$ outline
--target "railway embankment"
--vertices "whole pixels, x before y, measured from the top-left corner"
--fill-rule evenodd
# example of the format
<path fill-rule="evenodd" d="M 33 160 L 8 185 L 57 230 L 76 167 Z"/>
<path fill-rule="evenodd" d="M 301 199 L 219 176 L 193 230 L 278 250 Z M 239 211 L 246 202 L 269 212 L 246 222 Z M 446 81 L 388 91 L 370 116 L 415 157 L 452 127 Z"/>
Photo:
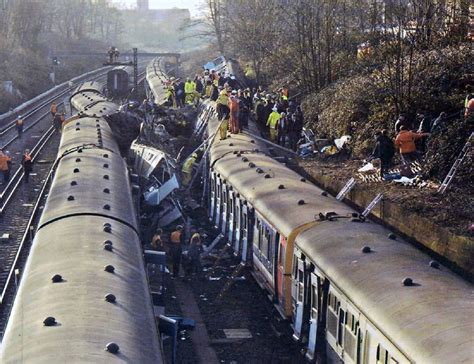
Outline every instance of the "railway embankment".
<path fill-rule="evenodd" d="M 438 260 L 472 282 L 474 275 L 474 268 L 472 264 L 474 257 L 474 238 L 469 223 L 470 208 L 466 197 L 452 192 L 445 195 L 438 195 L 431 187 L 422 189 L 383 182 L 381 183 L 357 183 L 345 197 L 345 201 L 361 211 L 366 208 L 378 193 L 383 193 L 383 199 L 373 208 L 371 217 L 395 231 L 412 242 L 421 249 L 426 251 Z M 356 161 L 350 161 L 346 163 L 331 163 L 314 160 L 299 160 L 294 168 L 308 179 L 333 195 L 337 195 L 351 176 L 352 165 Z"/>

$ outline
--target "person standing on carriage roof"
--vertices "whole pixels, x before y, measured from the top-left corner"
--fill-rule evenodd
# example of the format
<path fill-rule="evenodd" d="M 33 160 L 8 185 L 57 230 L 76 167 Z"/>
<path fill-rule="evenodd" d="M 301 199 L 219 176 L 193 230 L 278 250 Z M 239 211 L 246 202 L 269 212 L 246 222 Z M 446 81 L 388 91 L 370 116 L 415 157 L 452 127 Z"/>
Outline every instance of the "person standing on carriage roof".
<path fill-rule="evenodd" d="M 230 130 L 232 134 L 237 134 L 240 132 L 239 117 L 239 99 L 237 98 L 237 94 L 236 90 L 233 90 L 229 99 L 229 104 L 228 104 L 230 112 Z"/>

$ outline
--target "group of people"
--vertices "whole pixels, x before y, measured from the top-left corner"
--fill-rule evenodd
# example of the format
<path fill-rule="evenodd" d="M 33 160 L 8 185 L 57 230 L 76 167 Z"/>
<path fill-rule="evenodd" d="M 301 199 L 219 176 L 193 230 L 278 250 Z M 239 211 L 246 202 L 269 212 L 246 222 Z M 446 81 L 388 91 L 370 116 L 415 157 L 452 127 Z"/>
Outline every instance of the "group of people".
<path fill-rule="evenodd" d="M 400 114 L 394 125 L 394 131 L 396 136 L 393 141 L 389 136 L 389 132 L 385 129 L 377 132 L 375 136 L 376 143 L 370 159 L 379 158 L 381 162 L 380 175 L 382 179 L 392 165 L 392 161 L 397 149 L 399 151 L 401 160 L 401 172 L 409 178 L 413 174 L 410 167 L 411 163 L 417 160 L 421 153 L 425 152 L 427 138 L 433 133 L 438 133 L 445 125 L 447 116 L 445 112 L 441 112 L 439 116 L 432 122 L 428 115 L 419 112 L 413 122 L 405 114 Z"/>
<path fill-rule="evenodd" d="M 289 101 L 287 88 L 283 87 L 275 94 L 265 94 L 262 90 L 258 90 L 254 95 L 255 112 L 257 123 L 268 127 L 269 139 L 273 142 L 285 147 L 287 146 L 291 149 L 297 151 L 297 144 L 301 136 L 304 124 L 304 116 L 300 106 L 293 101 Z"/>
<path fill-rule="evenodd" d="M 219 131 L 221 140 L 226 139 L 228 130 L 233 134 L 238 134 L 244 128 L 248 127 L 248 122 L 252 106 L 252 102 L 249 89 L 241 90 L 232 90 L 229 85 L 225 84 L 223 88 L 219 92 L 219 94 L 216 100 L 216 109 L 220 123 Z"/>
<path fill-rule="evenodd" d="M 172 264 L 172 271 L 173 277 L 179 277 L 180 269 L 183 256 L 185 257 L 185 261 L 183 265 L 186 275 L 196 274 L 202 271 L 200 256 L 203 250 L 201 235 L 197 232 L 193 233 L 189 241 L 189 244 L 185 247 L 184 233 L 182 225 L 178 225 L 171 233 L 168 240 L 165 237 L 162 229 L 157 229 L 151 240 L 151 248 L 160 251 L 165 251 L 167 255 L 171 260 Z M 186 248 L 187 255 L 183 255 L 183 249 Z"/>
<path fill-rule="evenodd" d="M 181 107 L 188 105 L 197 106 L 201 98 L 208 98 L 216 102 L 217 113 L 220 123 L 219 132 L 221 140 L 226 139 L 228 130 L 233 134 L 238 134 L 244 128 L 248 127 L 249 116 L 254 116 L 259 126 L 263 129 L 268 127 L 269 137 L 271 141 L 295 150 L 303 129 L 304 119 L 301 107 L 294 102 L 289 100 L 289 88 L 285 85 L 273 93 L 266 93 L 260 88 L 239 88 L 239 84 L 234 75 L 224 72 L 218 72 L 212 69 L 205 69 L 202 75 L 196 74 L 193 80 L 188 77 L 186 82 L 173 78 L 168 81 L 166 98 L 168 106 Z M 252 77 L 251 67 L 247 66 L 245 74 L 250 73 Z"/>
<path fill-rule="evenodd" d="M 109 63 L 112 63 L 117 62 L 120 55 L 120 53 L 117 47 L 113 46 L 111 46 L 108 50 L 107 52 L 109 60 Z"/>
<path fill-rule="evenodd" d="M 11 165 L 12 167 L 13 162 L 9 151 L 4 151 L 0 149 L 0 171 L 2 175 L 3 179 L 2 184 L 8 183 L 10 179 Z M 24 183 L 29 183 L 29 176 L 32 171 L 33 166 L 33 162 L 31 154 L 29 149 L 26 149 L 22 155 L 21 164 L 23 170 L 24 176 Z"/>

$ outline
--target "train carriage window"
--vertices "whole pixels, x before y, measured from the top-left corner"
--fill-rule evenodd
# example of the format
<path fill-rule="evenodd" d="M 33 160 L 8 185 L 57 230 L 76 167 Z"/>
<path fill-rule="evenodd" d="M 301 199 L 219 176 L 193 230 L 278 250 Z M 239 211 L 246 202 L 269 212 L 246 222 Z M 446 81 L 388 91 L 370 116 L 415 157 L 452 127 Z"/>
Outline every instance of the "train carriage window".
<path fill-rule="evenodd" d="M 257 219 L 256 230 L 257 228 L 256 240 L 257 238 L 257 246 L 260 251 L 261 249 L 261 223 L 259 219 Z"/>
<path fill-rule="evenodd" d="M 311 290 L 312 288 L 311 301 L 311 308 L 312 306 L 311 313 L 311 318 L 316 320 L 318 315 L 318 296 L 317 285 L 316 287 L 313 283 Z"/>
<path fill-rule="evenodd" d="M 269 243 L 268 238 L 269 240 L 268 232 L 268 228 L 262 225 L 261 228 L 260 235 L 261 233 L 261 253 L 266 257 L 268 257 L 268 249 Z"/>
<path fill-rule="evenodd" d="M 388 364 L 388 353 L 386 349 L 385 349 L 379 344 L 377 347 L 377 364 Z"/>
<path fill-rule="evenodd" d="M 272 261 L 273 251 L 273 245 L 272 241 L 273 235 L 269 229 L 270 228 L 265 228 L 265 239 L 267 244 L 267 248 L 265 252 L 267 259 L 267 260 Z"/>
<path fill-rule="evenodd" d="M 337 340 L 339 345 L 342 346 L 343 344 L 343 335 L 344 329 L 343 331 L 345 316 L 345 311 L 341 309 L 339 309 L 339 316 L 338 335 Z"/>
<path fill-rule="evenodd" d="M 298 270 L 298 302 L 303 302 L 304 288 L 304 273 L 302 270 Z"/>
<path fill-rule="evenodd" d="M 293 277 L 296 281 L 298 269 L 298 258 L 295 254 L 293 257 L 293 264 L 292 271 Z"/>
<path fill-rule="evenodd" d="M 281 266 L 285 266 L 286 262 L 285 260 L 286 248 L 284 245 L 280 245 L 280 236 L 278 233 L 279 254 L 278 252 L 279 257 L 278 259 L 279 263 Z"/>
<path fill-rule="evenodd" d="M 243 215 L 243 228 L 246 229 L 247 229 L 247 215 L 245 212 Z"/>

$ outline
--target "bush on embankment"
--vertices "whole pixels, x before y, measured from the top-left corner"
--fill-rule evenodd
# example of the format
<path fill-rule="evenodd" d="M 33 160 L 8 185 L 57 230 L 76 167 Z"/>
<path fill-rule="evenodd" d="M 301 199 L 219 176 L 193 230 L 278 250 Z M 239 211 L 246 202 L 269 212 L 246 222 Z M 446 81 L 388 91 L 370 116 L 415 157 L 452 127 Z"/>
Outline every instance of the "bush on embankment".
<path fill-rule="evenodd" d="M 353 156 L 360 157 L 367 156 L 373 147 L 373 136 L 376 131 L 382 129 L 388 129 L 391 137 L 395 137 L 394 123 L 397 118 L 396 108 L 392 96 L 380 71 L 374 70 L 348 77 L 333 84 L 321 91 L 307 96 L 303 102 L 303 107 L 306 117 L 306 123 L 318 136 L 334 139 L 344 135 L 349 135 L 353 138 L 349 149 Z M 426 112 L 434 119 L 443 111 L 449 114 L 462 111 L 465 97 L 465 86 L 472 81 L 472 51 L 469 46 L 456 46 L 427 52 L 415 55 L 412 71 L 413 77 L 410 96 L 403 111 L 412 121 L 417 112 Z"/>

